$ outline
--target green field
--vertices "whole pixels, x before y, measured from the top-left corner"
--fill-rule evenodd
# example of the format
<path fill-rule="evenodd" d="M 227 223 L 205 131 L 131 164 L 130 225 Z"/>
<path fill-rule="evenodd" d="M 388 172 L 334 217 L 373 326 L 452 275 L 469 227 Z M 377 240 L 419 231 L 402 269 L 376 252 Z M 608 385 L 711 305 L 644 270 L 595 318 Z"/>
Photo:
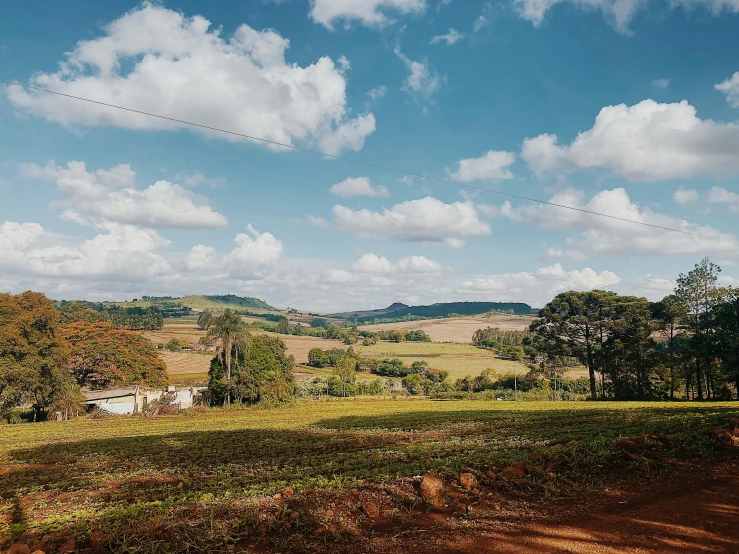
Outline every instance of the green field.
<path fill-rule="evenodd" d="M 591 403 L 440 402 L 427 400 L 313 401 L 276 409 L 230 409 L 152 418 L 128 417 L 0 426 L 0 549 L 16 539 L 55 546 L 74 536 L 77 545 L 87 545 L 93 529 L 108 533 L 117 552 L 199 551 L 207 545 L 212 551 L 229 551 L 231 545 L 253 545 L 262 540 L 284 552 L 296 541 L 316 540 L 315 549 L 327 548 L 364 524 L 358 494 L 374 494 L 393 507 L 398 518 L 421 502 L 401 479 L 434 471 L 450 479 L 467 468 L 483 478 L 488 468 L 497 471 L 513 460 L 527 461 L 531 480 L 549 494 L 566 494 L 572 483 L 603 479 L 615 464 L 624 464 L 623 453 L 614 443 L 621 436 L 643 436 L 650 469 L 673 457 L 710 457 L 722 446 L 706 430 L 727 425 L 728 418 L 739 415 L 739 404 Z M 270 498 L 288 485 L 294 488 L 295 498 Z M 558 476 L 544 471 L 549 463 L 559 463 Z"/>
<path fill-rule="evenodd" d="M 371 346 L 355 346 L 355 350 L 363 356 L 374 358 L 401 358 L 405 364 L 409 365 L 416 361 L 426 361 L 432 369 L 449 371 L 449 380 L 453 381 L 469 375 L 473 377 L 477 376 L 484 370 L 490 368 L 497 374 L 514 373 L 521 375 L 529 371 L 525 364 L 496 357 L 491 351 L 478 348 L 468 344 L 409 342 L 398 343 L 383 341 Z"/>

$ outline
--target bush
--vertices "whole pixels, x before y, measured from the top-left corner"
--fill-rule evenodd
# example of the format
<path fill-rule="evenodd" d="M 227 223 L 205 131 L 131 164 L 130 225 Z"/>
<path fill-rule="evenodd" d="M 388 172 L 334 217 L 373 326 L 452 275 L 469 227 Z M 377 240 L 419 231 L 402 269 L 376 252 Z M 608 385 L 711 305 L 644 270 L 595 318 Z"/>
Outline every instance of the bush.
<path fill-rule="evenodd" d="M 403 387 L 407 390 L 409 394 L 416 395 L 423 394 L 424 390 L 424 380 L 420 375 L 416 374 L 411 374 L 402 379 L 402 383 Z"/>
<path fill-rule="evenodd" d="M 424 331 L 420 330 L 413 330 L 406 333 L 405 337 L 405 341 L 416 342 L 431 342 L 430 338 Z"/>

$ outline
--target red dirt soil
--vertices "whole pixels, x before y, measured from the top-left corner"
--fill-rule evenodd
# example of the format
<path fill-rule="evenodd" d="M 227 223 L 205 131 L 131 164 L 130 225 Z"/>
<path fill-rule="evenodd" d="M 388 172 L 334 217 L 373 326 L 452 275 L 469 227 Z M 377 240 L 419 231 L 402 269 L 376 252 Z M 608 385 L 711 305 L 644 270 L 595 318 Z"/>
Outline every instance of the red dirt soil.
<path fill-rule="evenodd" d="M 519 554 L 560 553 L 628 554 L 644 553 L 685 554 L 718 553 L 739 554 L 739 464 L 732 462 L 714 467 L 675 474 L 666 479 L 657 477 L 651 484 L 634 482 L 628 489 L 611 490 L 601 497 L 580 506 L 561 506 L 553 510 L 539 507 L 536 514 L 529 512 L 516 521 L 508 517 L 483 518 L 472 530 L 456 529 L 447 533 L 430 521 L 404 533 L 406 540 L 395 541 L 391 548 L 387 542 L 373 552 L 398 552 L 460 554 L 515 553 Z"/>

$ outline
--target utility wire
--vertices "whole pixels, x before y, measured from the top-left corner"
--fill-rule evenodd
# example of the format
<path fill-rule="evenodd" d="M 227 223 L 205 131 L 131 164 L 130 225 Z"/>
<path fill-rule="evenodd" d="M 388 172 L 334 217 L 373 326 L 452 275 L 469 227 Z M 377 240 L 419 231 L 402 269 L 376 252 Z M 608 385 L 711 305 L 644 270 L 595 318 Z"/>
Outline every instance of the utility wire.
<path fill-rule="evenodd" d="M 576 207 L 559 204 L 552 202 L 476 186 L 436 177 L 421 174 L 342 156 L 329 154 L 307 148 L 275 141 L 193 122 L 90 99 L 8 80 L 0 79 L 1 83 L 86 102 L 182 124 L 240 137 L 251 140 L 291 149 L 374 168 L 451 185 L 527 201 L 620 221 L 677 233 L 700 237 L 701 235 L 677 229 L 629 219 Z"/>

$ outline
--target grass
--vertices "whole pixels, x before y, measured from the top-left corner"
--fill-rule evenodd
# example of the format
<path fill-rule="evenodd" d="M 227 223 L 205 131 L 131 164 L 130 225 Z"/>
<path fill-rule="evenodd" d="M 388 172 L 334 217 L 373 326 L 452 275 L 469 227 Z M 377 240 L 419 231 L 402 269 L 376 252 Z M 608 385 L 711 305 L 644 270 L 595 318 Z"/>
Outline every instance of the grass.
<path fill-rule="evenodd" d="M 491 351 L 478 348 L 468 344 L 407 342 L 397 343 L 383 341 L 371 346 L 359 346 L 354 348 L 363 356 L 378 358 L 389 358 L 400 357 L 407 366 L 419 360 L 426 361 L 432 369 L 449 371 L 449 377 L 452 382 L 456 379 L 470 375 L 474 377 L 480 374 L 484 369 L 491 368 L 496 374 L 515 373 L 521 375 L 530 371 L 524 364 L 496 357 Z"/>
<path fill-rule="evenodd" d="M 320 530 L 305 505 L 280 503 L 269 497 L 290 484 L 301 498 L 331 498 L 337 491 L 388 486 L 402 478 L 433 471 L 453 476 L 466 467 L 481 475 L 488 468 L 498 470 L 512 460 L 524 460 L 534 451 L 543 457 L 531 473 L 544 479 L 543 463 L 559 460 L 569 480 L 601 476 L 624 456 L 613 444 L 617 437 L 654 434 L 665 440 L 660 456 L 711 456 L 719 445 L 705 430 L 726 424 L 729 417 L 739 415 L 739 404 L 591 403 L 436 402 L 425 400 L 344 400 L 300 403 L 283 408 L 211 410 L 188 417 L 184 415 L 153 418 L 126 417 L 0 426 L 0 549 L 16 539 L 39 543 L 41 535 L 49 544 L 58 544 L 73 535 L 81 545 L 95 528 L 111 534 L 119 552 L 151 552 L 196 551 L 208 545 L 212 550 L 226 550 L 229 544 L 246 544 L 266 531 L 259 525 L 268 514 L 270 525 L 297 509 L 306 529 Z"/>

